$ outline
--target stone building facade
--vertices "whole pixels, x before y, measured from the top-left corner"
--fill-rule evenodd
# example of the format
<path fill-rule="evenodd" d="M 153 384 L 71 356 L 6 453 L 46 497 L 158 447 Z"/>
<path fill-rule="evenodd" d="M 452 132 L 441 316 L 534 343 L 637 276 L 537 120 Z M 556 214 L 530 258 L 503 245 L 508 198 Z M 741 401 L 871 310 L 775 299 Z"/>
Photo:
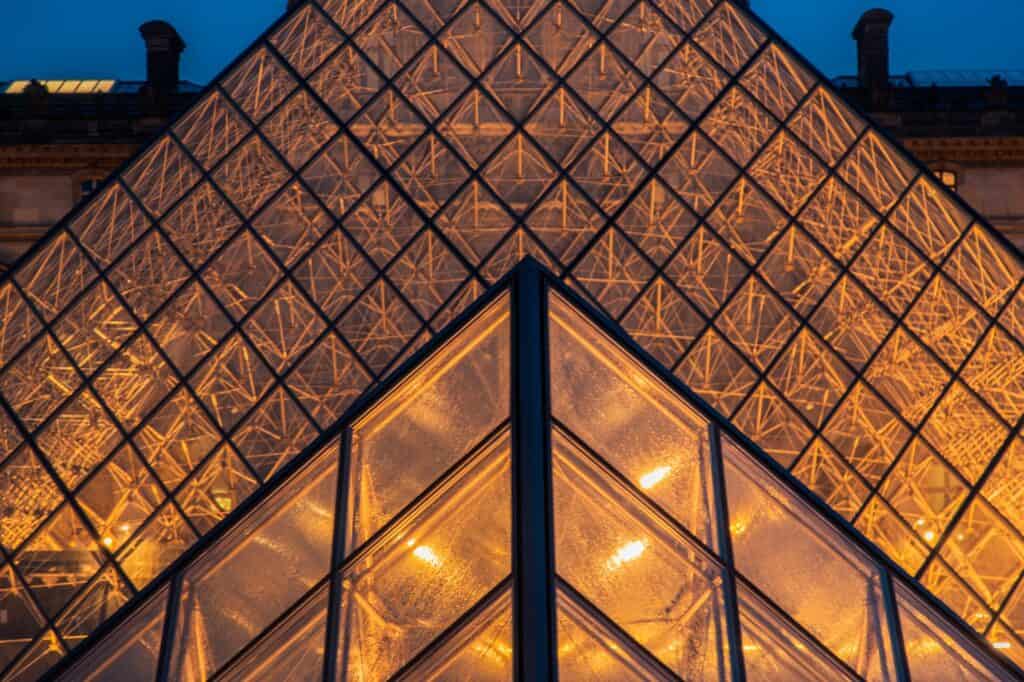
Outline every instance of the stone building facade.
<path fill-rule="evenodd" d="M 146 46 L 147 81 L 0 81 L 0 267 L 6 267 L 167 123 L 194 101 L 202 86 L 180 79 L 179 62 L 186 43 L 169 24 L 155 20 L 139 29 Z M 894 15 L 878 8 L 864 14 L 852 32 L 857 46 L 858 74 L 834 78 L 835 86 L 860 110 L 866 112 L 932 168 L 944 183 L 954 188 L 1020 248 L 1024 249 L 1024 71 L 982 72 L 889 72 L 889 31 Z"/>

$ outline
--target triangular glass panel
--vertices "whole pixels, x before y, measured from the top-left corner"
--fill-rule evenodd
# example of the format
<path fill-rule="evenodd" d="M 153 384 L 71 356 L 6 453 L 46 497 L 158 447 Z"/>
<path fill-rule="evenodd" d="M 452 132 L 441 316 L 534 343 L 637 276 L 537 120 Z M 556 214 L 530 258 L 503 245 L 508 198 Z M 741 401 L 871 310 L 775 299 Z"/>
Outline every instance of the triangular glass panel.
<path fill-rule="evenodd" d="M 230 480 L 232 507 L 259 493 L 281 468 L 431 337 L 487 283 L 499 281 L 527 255 L 536 257 L 626 327 L 635 342 L 825 497 L 898 560 L 937 567 L 944 556 L 969 581 L 958 598 L 1001 614 L 1024 573 L 1019 546 L 1024 516 L 1006 488 L 981 490 L 986 472 L 1019 458 L 1006 444 L 1018 437 L 1024 415 L 1021 308 L 1024 261 L 1019 253 L 861 115 L 740 1 L 457 0 L 308 0 L 295 5 L 109 185 L 51 231 L 0 284 L 0 538 L 13 571 L 22 546 L 66 508 L 80 516 L 82 537 L 45 534 L 59 563 L 85 545 L 101 548 L 97 571 L 113 570 L 139 590 L 220 520 L 210 496 L 212 454 L 239 447 L 228 463 L 250 473 Z M 907 443 L 919 440 L 935 452 L 935 471 L 948 471 L 954 504 L 918 529 L 920 509 L 899 492 Z M 25 644 L 41 662 L 68 648 L 57 622 L 27 622 Z M 443 452 L 406 491 L 388 517 L 472 447 L 475 440 Z M 982 544 L 950 527 L 960 518 L 976 524 L 997 508 L 999 532 Z M 49 586 L 29 581 L 26 595 L 42 603 Z M 481 381 L 482 391 L 507 396 L 507 383 Z M 584 442 L 608 460 L 616 453 L 589 436 Z M 683 515 L 678 500 L 657 499 L 668 514 Z M 508 415 L 474 433 L 477 442 Z M 632 481 L 648 472 L 622 471 Z"/>
<path fill-rule="evenodd" d="M 470 616 L 469 622 L 465 622 L 454 632 L 435 642 L 394 678 L 403 682 L 422 680 L 453 682 L 511 682 L 513 678 L 512 642 L 513 638 L 511 592 L 506 588 L 486 598 L 463 617 Z"/>
<path fill-rule="evenodd" d="M 612 626 L 590 607 L 583 605 L 565 586 L 560 586 L 557 597 L 558 611 L 558 664 L 560 680 L 589 680 L 595 682 L 615 682 L 629 680 L 662 680 L 667 681 L 676 679 L 669 671 L 663 668 L 639 647 L 627 640 Z M 700 677 L 687 678 L 696 680 Z"/>

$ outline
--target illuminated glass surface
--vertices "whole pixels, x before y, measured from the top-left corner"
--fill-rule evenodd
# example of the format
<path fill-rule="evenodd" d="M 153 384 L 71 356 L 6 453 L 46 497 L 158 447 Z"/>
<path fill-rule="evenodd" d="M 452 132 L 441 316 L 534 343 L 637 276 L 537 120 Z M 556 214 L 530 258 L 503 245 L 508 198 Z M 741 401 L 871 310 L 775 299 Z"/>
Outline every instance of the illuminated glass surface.
<path fill-rule="evenodd" d="M 694 404 L 558 294 L 548 298 L 550 396 L 550 504 L 544 513 L 553 530 L 554 564 L 547 569 L 515 560 L 512 524 L 526 502 L 512 495 L 522 440 L 508 393 L 545 382 L 542 376 L 509 374 L 531 336 L 511 336 L 509 304 L 524 306 L 515 287 L 484 309 L 369 406 L 334 429 L 338 434 L 248 513 L 217 533 L 216 541 L 163 580 L 171 584 L 119 622 L 111 634 L 94 642 L 60 680 L 150 678 L 179 680 L 512 680 L 518 639 L 543 636 L 515 625 L 532 598 L 517 594 L 520 572 L 541 570 L 554 593 L 552 654 L 561 679 L 609 680 L 895 680 L 910 669 L 915 679 L 1000 680 L 1010 672 L 967 626 L 941 613 L 874 548 L 855 539 L 850 526 L 821 514 L 786 474 L 770 469 L 768 456 L 737 444 L 714 417 Z M 421 400 L 471 417 L 435 429 L 428 409 L 413 408 Z M 382 506 L 376 488 L 398 491 L 400 499 Z M 681 507 L 672 490 L 686 490 L 695 502 Z M 484 383 L 505 386 L 502 398 L 480 390 Z M 591 388 L 604 395 L 592 401 L 573 399 Z M 642 439 L 626 437 L 644 423 Z M 532 537 L 544 537 L 545 529 L 531 527 Z M 377 466 L 397 467 L 380 477 Z"/>
<path fill-rule="evenodd" d="M 13 617 L 0 624 L 0 666 L 12 673 L 71 649 L 267 481 L 524 256 L 531 255 L 614 320 L 641 346 L 1009 656 L 1024 660 L 1024 501 L 1018 481 L 1024 455 L 1019 423 L 1024 415 L 1024 266 L 1019 254 L 918 165 L 847 107 L 831 87 L 752 15 L 729 0 L 649 0 L 600 6 L 571 0 L 436 2 L 307 0 L 270 29 L 177 122 L 0 281 L 0 594 Z M 644 441 L 623 442 L 621 434 L 578 433 L 594 449 L 597 435 L 641 451 L 650 462 L 617 463 L 628 478 L 644 477 L 656 503 L 707 543 L 711 500 L 658 484 L 686 474 L 694 487 L 707 475 L 699 454 L 682 460 L 656 445 L 692 442 L 685 416 L 646 416 Z M 352 541 L 363 539 L 405 500 L 397 489 L 393 500 L 368 498 Z M 467 415 L 465 438 L 487 436 L 489 414 Z M 422 484 L 451 460 L 423 461 Z"/>

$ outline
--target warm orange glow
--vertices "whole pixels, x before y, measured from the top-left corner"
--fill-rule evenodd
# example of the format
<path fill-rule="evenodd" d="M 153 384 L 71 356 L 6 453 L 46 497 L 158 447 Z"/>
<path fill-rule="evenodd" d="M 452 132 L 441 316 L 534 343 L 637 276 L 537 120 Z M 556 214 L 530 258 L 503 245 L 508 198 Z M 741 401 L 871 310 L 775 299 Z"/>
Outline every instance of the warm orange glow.
<path fill-rule="evenodd" d="M 637 540 L 628 543 L 619 548 L 606 564 L 609 570 L 617 570 L 627 563 L 630 563 L 640 558 L 647 546 L 646 541 L 641 540 Z"/>
<path fill-rule="evenodd" d="M 662 481 L 671 473 L 672 469 L 668 466 L 661 466 L 642 476 L 639 480 L 640 485 L 643 489 L 648 490 L 652 488 Z"/>
<path fill-rule="evenodd" d="M 842 97 L 734 2 L 626 3 L 617 9 L 588 10 L 603 3 L 453 3 L 442 11 L 323 0 L 303 5 L 239 63 L 180 120 L 25 258 L 0 286 L 0 432 L 7 434 L 0 460 L 0 545 L 13 574 L 63 551 L 59 566 L 79 566 L 57 590 L 51 575 L 9 580 L 59 621 L 27 627 L 24 640 L 113 611 L 254 494 L 409 356 L 527 255 L 538 257 L 618 324 L 640 346 L 914 575 L 926 564 L 925 583 L 981 631 L 991 633 L 993 615 L 1020 612 L 1024 521 L 1019 492 L 1024 443 L 1013 433 L 1024 414 L 1024 274 L 1018 256 L 932 178 L 846 104 Z M 343 547 L 360 548 L 509 416 L 508 309 L 498 304 L 354 422 L 349 518 Z M 710 548 L 717 530 L 710 484 L 708 420 L 627 352 L 585 366 L 563 362 L 572 415 L 554 415 L 648 501 Z M 597 549 L 578 552 L 599 587 L 650 569 L 663 550 L 659 534 L 624 524 Z M 470 580 L 462 551 L 420 527 L 388 535 L 391 562 L 417 574 Z M 351 597 L 383 642 L 423 614 L 380 615 L 373 586 Z M 118 91 L 113 79 L 42 80 L 53 99 Z M 738 545 L 775 526 L 759 510 L 731 511 L 729 530 Z M 692 612 L 713 601 L 714 568 L 686 576 L 704 591 Z M 132 584 L 124 589 L 88 590 L 106 570 Z M 307 512 L 300 526 L 331 529 L 333 520 Z M 486 573 L 485 593 L 507 575 L 503 564 Z M 845 635 L 827 643 L 835 654 L 855 647 Z M 858 583 L 848 602 L 863 604 L 869 588 Z M 605 347 L 570 328 L 589 352 Z M 29 80 L 8 83 L 6 93 L 25 93 Z M 479 555 L 505 558 L 496 541 Z M 99 545 L 102 562 L 78 561 Z M 810 620 L 821 614 L 809 606 L 794 617 Z"/>
<path fill-rule="evenodd" d="M 439 568 L 442 564 L 441 559 L 433 549 L 425 545 L 420 545 L 413 550 L 413 555 L 418 559 L 430 565 L 435 568 Z"/>

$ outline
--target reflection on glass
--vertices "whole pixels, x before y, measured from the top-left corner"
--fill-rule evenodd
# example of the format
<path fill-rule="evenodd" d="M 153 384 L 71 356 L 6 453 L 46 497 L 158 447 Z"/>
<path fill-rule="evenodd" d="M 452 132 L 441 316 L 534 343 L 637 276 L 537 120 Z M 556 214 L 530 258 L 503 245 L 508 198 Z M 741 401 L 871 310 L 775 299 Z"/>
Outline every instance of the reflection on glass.
<path fill-rule="evenodd" d="M 351 551 L 364 541 L 500 424 L 510 413 L 508 296 L 502 296 L 371 410 L 353 428 L 350 492 L 351 520 L 347 550 Z"/>
<path fill-rule="evenodd" d="M 155 679 L 167 601 L 167 589 L 159 592 L 135 614 L 116 629 L 75 666 L 60 678 L 67 681 L 108 682 Z"/>
<path fill-rule="evenodd" d="M 23 588 L 11 565 L 0 566 L 0 607 L 7 615 L 6 620 L 0 620 L 0 668 L 6 667 L 34 638 L 46 622 L 35 606 L 27 590 Z"/>
<path fill-rule="evenodd" d="M 823 680 L 851 680 L 858 679 L 841 666 L 814 642 L 805 636 L 748 589 L 741 585 L 738 590 L 743 654 L 747 679 L 759 682 L 819 682 Z M 883 679 L 894 680 L 894 676 Z"/>
<path fill-rule="evenodd" d="M 321 678 L 325 647 L 328 589 L 326 584 L 314 594 L 282 623 L 269 633 L 239 661 L 233 665 L 218 679 L 222 682 L 237 682 L 263 680 L 272 680 L 276 682 L 302 682 Z"/>
<path fill-rule="evenodd" d="M 557 430 L 553 439 L 553 466 L 556 554 L 556 569 L 561 577 L 661 661 L 686 680 L 712 682 L 726 675 L 724 608 L 721 591 L 721 570 L 666 520 L 655 514 L 637 495 L 632 494 Z"/>
<path fill-rule="evenodd" d="M 859 674 L 870 680 L 886 680 L 895 678 L 877 569 L 831 526 L 779 484 L 744 452 L 727 440 L 722 440 L 730 528 L 737 570 L 741 573 Z"/>
<path fill-rule="evenodd" d="M 710 477 L 708 465 L 708 423 L 655 377 L 558 296 L 552 294 L 550 301 L 551 402 L 553 415 L 642 490 L 708 545 L 713 545 Z"/>
<path fill-rule="evenodd" d="M 579 603 L 565 590 L 559 588 L 557 596 L 558 662 L 560 680 L 586 680 L 590 682 L 617 682 L 629 680 L 645 681 L 674 679 L 669 673 L 647 659 L 646 654 L 634 644 L 626 641 L 587 607 Z"/>
<path fill-rule="evenodd" d="M 968 682 L 1006 679 L 986 663 L 986 655 L 969 642 L 938 614 L 900 585 L 896 585 L 896 594 L 902 631 L 910 674 L 915 682 Z"/>
<path fill-rule="evenodd" d="M 507 433 L 489 443 L 364 550 L 343 570 L 338 669 L 346 682 L 370 682 L 390 677 L 510 573 L 510 517 L 511 511 L 508 438 Z"/>
<path fill-rule="evenodd" d="M 187 573 L 183 585 L 171 677 L 178 680 L 199 680 L 207 678 L 292 604 L 328 572 L 334 524 L 334 510 L 337 493 L 337 444 L 327 448 L 304 470 L 234 529 L 232 533 L 205 554 Z"/>
<path fill-rule="evenodd" d="M 402 682 L 511 682 L 513 678 L 513 645 L 511 593 L 506 589 L 496 597 L 473 617 L 471 621 L 450 636 L 419 664 L 399 675 L 396 679 Z"/>

